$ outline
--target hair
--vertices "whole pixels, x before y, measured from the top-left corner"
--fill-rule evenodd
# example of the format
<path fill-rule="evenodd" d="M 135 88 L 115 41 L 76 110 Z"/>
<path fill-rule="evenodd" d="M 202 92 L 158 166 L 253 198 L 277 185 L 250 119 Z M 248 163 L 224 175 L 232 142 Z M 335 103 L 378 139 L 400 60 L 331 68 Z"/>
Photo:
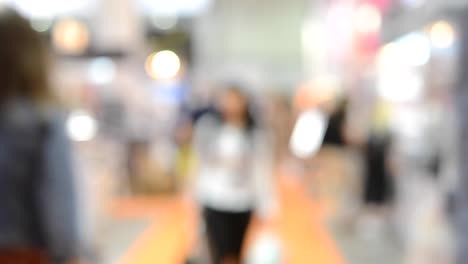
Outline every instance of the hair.
<path fill-rule="evenodd" d="M 226 86 L 226 88 L 221 92 L 224 93 L 233 93 L 235 94 L 243 100 L 244 100 L 245 104 L 244 114 L 244 118 L 246 126 L 245 127 L 247 131 L 251 131 L 257 128 L 258 124 L 253 112 L 254 111 L 253 106 L 253 104 L 248 94 L 239 85 L 235 84 L 231 84 Z M 222 115 L 220 115 L 220 118 L 223 119 Z"/>
<path fill-rule="evenodd" d="M 47 52 L 45 44 L 39 35 L 32 28 L 29 22 L 15 11 L 9 8 L 0 6 L 0 104 L 14 97 L 21 97 L 32 101 L 36 103 L 41 103 L 47 101 L 51 98 L 48 79 L 47 62 Z"/>

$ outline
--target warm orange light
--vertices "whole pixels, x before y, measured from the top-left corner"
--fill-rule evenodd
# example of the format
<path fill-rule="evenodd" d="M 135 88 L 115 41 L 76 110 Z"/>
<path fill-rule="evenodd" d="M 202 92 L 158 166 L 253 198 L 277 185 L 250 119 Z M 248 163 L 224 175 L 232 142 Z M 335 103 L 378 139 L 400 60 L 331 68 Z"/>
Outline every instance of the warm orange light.
<path fill-rule="evenodd" d="M 455 32 L 452 26 L 452 25 L 447 22 L 443 21 L 439 21 L 432 25 L 432 26 L 429 33 L 431 41 L 433 46 L 437 48 L 447 48 L 453 45 L 453 44 L 455 40 Z"/>
<path fill-rule="evenodd" d="M 303 111 L 314 108 L 318 106 L 322 103 L 330 100 L 336 97 L 339 93 L 339 87 L 338 80 L 332 76 L 325 75 L 317 77 L 313 80 L 299 86 L 295 94 L 294 99 L 294 105 L 297 111 Z"/>
<path fill-rule="evenodd" d="M 89 33 L 87 27 L 81 22 L 76 20 L 70 19 L 65 19 L 56 23 L 53 29 L 52 36 L 54 45 L 57 50 L 64 53 L 71 54 L 78 54 L 82 53 L 87 49 L 89 42 Z"/>

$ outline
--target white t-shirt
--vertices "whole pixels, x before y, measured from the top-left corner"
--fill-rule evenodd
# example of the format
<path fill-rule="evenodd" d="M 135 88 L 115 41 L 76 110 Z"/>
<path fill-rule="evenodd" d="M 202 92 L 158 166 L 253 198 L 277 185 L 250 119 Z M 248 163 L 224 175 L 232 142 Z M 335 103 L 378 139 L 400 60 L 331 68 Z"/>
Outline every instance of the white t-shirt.
<path fill-rule="evenodd" d="M 195 147 L 199 163 L 197 172 L 196 193 L 199 202 L 204 206 L 223 211 L 232 212 L 240 212 L 250 210 L 268 210 L 271 205 L 271 184 L 271 151 L 267 150 L 267 145 L 257 131 L 247 132 L 240 128 L 221 123 L 211 116 L 206 116 L 199 121 L 195 130 Z"/>

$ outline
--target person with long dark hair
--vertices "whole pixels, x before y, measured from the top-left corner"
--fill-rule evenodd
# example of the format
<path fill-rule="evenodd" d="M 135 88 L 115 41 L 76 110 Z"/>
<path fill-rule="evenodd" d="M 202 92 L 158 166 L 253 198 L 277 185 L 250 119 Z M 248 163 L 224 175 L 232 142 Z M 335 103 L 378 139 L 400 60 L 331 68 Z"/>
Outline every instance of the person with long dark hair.
<path fill-rule="evenodd" d="M 40 37 L 31 27 L 29 22 L 14 11 L 0 5 L 0 215 L 0 263 L 16 264 L 20 263 L 37 264 L 58 264 L 76 262 L 78 254 L 78 235 L 74 178 L 72 168 L 70 144 L 65 133 L 63 118 L 59 113 L 57 106 L 52 98 L 48 81 L 46 48 Z"/>
<path fill-rule="evenodd" d="M 198 166 L 198 174 L 196 186 L 198 199 L 200 204 L 212 255 L 215 264 L 240 263 L 242 246 L 247 229 L 254 211 L 267 212 L 271 204 L 270 181 L 268 181 L 270 156 L 271 152 L 266 150 L 267 146 L 264 135 L 260 130 L 257 122 L 252 114 L 248 99 L 241 89 L 235 87 L 231 87 L 223 91 L 216 102 L 215 110 L 205 114 L 197 123 L 195 131 L 195 148 L 197 152 Z"/>

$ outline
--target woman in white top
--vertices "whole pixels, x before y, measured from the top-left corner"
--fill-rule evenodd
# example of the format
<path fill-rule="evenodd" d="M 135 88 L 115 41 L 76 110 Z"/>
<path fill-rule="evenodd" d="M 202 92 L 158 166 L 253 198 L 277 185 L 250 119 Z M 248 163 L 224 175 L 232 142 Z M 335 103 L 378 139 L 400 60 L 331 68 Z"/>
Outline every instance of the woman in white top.
<path fill-rule="evenodd" d="M 197 123 L 195 131 L 195 145 L 198 161 L 196 188 L 197 197 L 202 209 L 212 256 L 215 264 L 240 263 L 241 249 L 245 234 L 253 212 L 263 215 L 271 208 L 270 184 L 270 152 L 265 140 L 265 134 L 260 132 L 249 109 L 248 98 L 240 89 L 232 87 L 222 92 L 216 103 L 215 111 L 204 114 Z"/>

